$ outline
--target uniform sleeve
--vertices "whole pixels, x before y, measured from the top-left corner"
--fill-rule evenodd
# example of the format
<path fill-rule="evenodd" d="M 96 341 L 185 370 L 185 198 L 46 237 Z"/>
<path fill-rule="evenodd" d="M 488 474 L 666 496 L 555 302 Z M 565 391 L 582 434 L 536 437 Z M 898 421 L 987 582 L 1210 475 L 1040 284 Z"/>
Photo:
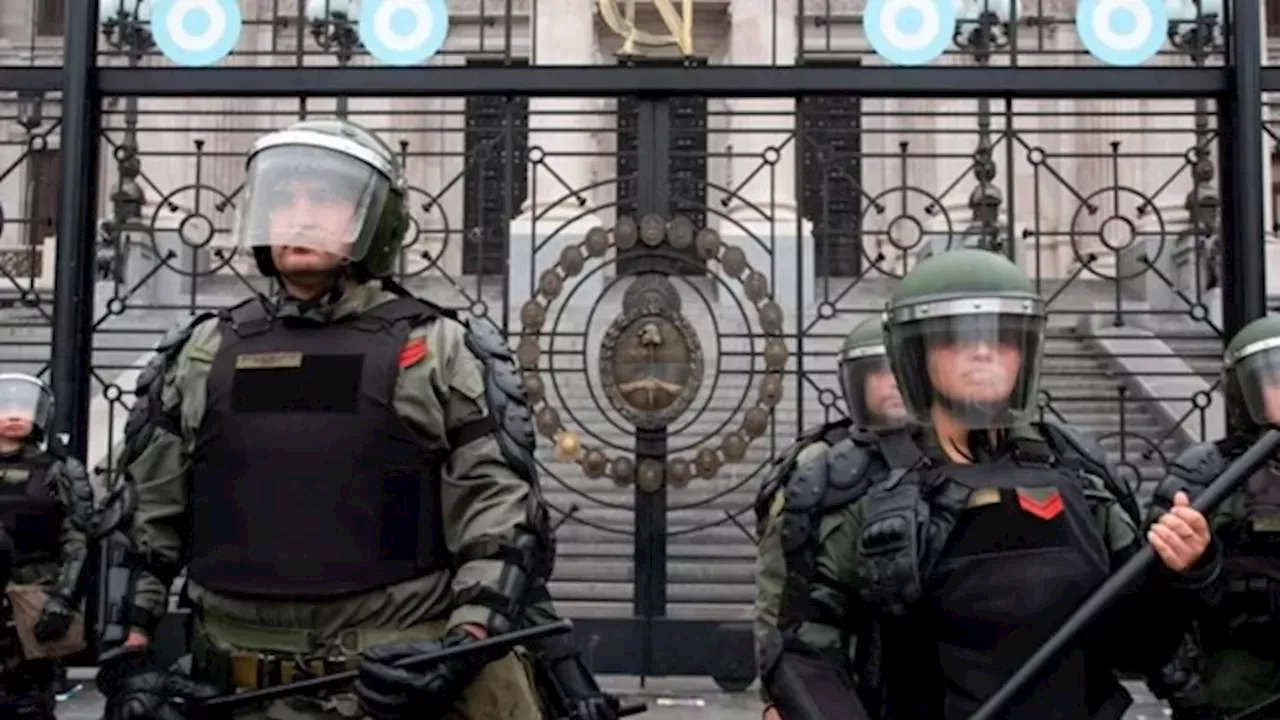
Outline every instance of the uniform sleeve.
<path fill-rule="evenodd" d="M 125 480 L 135 487 L 137 503 L 128 535 L 136 574 L 129 624 L 151 635 L 167 610 L 169 589 L 183 567 L 188 548 L 189 474 L 189 452 L 205 408 L 205 386 L 218 345 L 217 320 L 209 320 L 196 326 L 172 361 L 165 362 L 155 378 L 140 392 L 126 426 L 124 462 Z M 156 360 L 165 358 L 162 350 Z"/>
<path fill-rule="evenodd" d="M 398 411 L 428 442 L 448 451 L 440 489 L 445 541 L 459 564 L 452 584 L 457 603 L 447 623 L 450 629 L 467 623 L 500 630 L 510 626 L 520 609 L 515 605 L 538 579 L 532 556 L 549 551 L 537 530 L 546 522 L 536 482 L 509 449 L 505 452 L 499 434 L 509 431 L 491 410 L 485 387 L 493 365 L 506 363 L 513 374 L 515 370 L 509 359 L 478 356 L 468 344 L 467 327 L 453 319 L 442 318 L 414 331 L 409 337 L 407 359 L 426 351 L 419 362 L 403 362 L 396 402 Z M 533 468 L 532 453 L 528 452 L 527 465 Z"/>
<path fill-rule="evenodd" d="M 96 525 L 96 510 L 93 489 L 85 467 L 78 460 L 68 459 L 55 464 L 51 472 L 54 492 L 65 512 L 59 535 L 60 546 L 59 571 L 52 592 L 70 606 L 78 605 L 81 599 L 80 583 L 87 556 L 87 546 L 89 537 Z"/>

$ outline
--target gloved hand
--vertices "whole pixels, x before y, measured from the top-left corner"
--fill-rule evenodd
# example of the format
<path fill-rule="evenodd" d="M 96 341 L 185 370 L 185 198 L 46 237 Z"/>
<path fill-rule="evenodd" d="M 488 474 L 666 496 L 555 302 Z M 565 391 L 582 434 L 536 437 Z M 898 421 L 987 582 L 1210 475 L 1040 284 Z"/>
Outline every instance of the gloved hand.
<path fill-rule="evenodd" d="M 70 629 L 73 621 L 73 611 L 65 600 L 56 595 L 50 595 L 45 603 L 34 628 L 34 636 L 39 643 L 48 643 L 64 638 Z"/>
<path fill-rule="evenodd" d="M 461 629 L 454 629 L 438 641 L 385 644 L 373 647 L 364 652 L 353 689 L 368 716 L 378 720 L 398 720 L 411 717 L 415 720 L 429 720 L 442 717 L 456 704 L 465 690 L 489 662 L 494 660 L 502 653 L 486 652 L 470 654 L 418 670 L 394 667 L 396 663 L 410 657 L 433 653 L 446 648 L 456 647 L 476 641 L 472 635 Z"/>
<path fill-rule="evenodd" d="M 618 720 L 619 716 L 620 704 L 617 698 L 597 690 L 595 693 L 569 698 L 569 720 Z"/>
<path fill-rule="evenodd" d="M 581 657 L 575 653 L 554 661 L 551 665 L 551 670 L 557 683 L 563 692 L 564 708 L 569 720 L 618 720 L 620 704 L 617 698 L 602 691 L 590 672 L 582 662 Z"/>
<path fill-rule="evenodd" d="M 178 673 L 156 669 L 151 665 L 144 652 L 130 651 L 102 663 L 97 678 L 97 686 L 107 698 L 103 720 L 187 720 L 185 705 L 201 702 L 222 695 L 218 689 L 209 684 L 195 681 Z"/>

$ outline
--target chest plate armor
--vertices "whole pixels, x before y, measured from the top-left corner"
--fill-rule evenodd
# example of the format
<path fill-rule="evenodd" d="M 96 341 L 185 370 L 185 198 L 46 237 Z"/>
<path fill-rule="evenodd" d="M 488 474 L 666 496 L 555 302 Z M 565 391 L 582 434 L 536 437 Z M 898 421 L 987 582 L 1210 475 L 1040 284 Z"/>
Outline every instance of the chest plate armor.
<path fill-rule="evenodd" d="M 393 408 L 401 354 L 411 329 L 434 318 L 442 311 L 415 298 L 399 298 L 357 316 L 325 324 L 298 318 L 269 318 L 256 303 L 243 305 L 222 316 L 220 345 L 207 382 L 207 409 L 197 435 L 193 461 L 191 579 L 203 587 L 232 596 L 284 599 L 327 599 L 362 593 L 421 576 L 451 565 L 442 537 L 438 475 L 444 461 L 415 435 Z"/>
<path fill-rule="evenodd" d="M 902 586 L 914 583 L 919 591 L 903 593 L 868 583 L 867 601 L 897 600 L 903 606 L 883 623 L 894 639 L 886 640 L 885 675 L 920 675 L 920 657 L 935 657 L 934 680 L 915 687 L 885 688 L 886 717 L 966 719 L 1038 648 L 1109 574 L 1109 556 L 1079 474 L 1051 462 L 1026 462 L 1013 453 L 1001 460 L 981 464 L 919 467 L 870 488 L 865 498 L 867 523 L 858 550 L 869 573 Z M 1093 717 L 1089 693 L 1082 688 L 1089 676 L 1083 645 L 1063 653 L 1027 692 L 1000 716 L 1008 720 L 1080 719 Z M 913 568 L 900 567 L 908 554 L 916 559 Z M 900 653 L 889 648 L 901 637 Z M 909 535 L 894 529 L 916 527 Z M 899 537 L 914 535 L 904 546 Z M 934 693 L 919 691 L 932 685 Z"/>
<path fill-rule="evenodd" d="M 60 554 L 60 530 L 66 512 L 51 489 L 48 476 L 54 459 L 44 453 L 23 453 L 8 458 L 0 458 L 0 525 L 9 533 L 15 554 L 14 564 L 38 562 L 56 562 Z"/>

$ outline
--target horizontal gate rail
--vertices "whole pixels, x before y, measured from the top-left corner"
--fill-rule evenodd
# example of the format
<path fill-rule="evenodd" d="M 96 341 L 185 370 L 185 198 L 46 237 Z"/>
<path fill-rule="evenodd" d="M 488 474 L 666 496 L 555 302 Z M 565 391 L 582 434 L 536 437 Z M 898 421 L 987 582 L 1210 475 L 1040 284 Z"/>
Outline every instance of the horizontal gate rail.
<path fill-rule="evenodd" d="M 595 97 L 625 94 L 662 96 L 787 97 L 802 95 L 857 95 L 863 97 L 929 98 L 1000 97 L 1020 99 L 1051 98 L 1120 98 L 1139 99 L 1201 97 L 1225 94 L 1232 86 L 1230 68 L 1068 68 L 1034 67 L 954 68 L 924 67 L 732 66 L 690 68 L 659 66 L 609 67 L 538 66 L 486 67 L 293 67 L 259 68 L 222 67 L 193 70 L 189 68 L 99 68 L 95 74 L 103 95 L 173 97 L 292 97 L 314 95 L 425 97 L 484 94 L 550 97 Z M 3 88 L 23 92 L 57 91 L 61 87 L 62 73 L 59 68 L 1 68 Z"/>

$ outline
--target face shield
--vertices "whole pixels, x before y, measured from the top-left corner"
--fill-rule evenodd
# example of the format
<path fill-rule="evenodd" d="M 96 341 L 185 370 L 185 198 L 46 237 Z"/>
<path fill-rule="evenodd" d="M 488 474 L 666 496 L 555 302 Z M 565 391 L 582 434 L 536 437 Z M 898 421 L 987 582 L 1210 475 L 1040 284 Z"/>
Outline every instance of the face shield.
<path fill-rule="evenodd" d="M 1269 338 L 1241 348 L 1237 355 L 1238 359 L 1231 364 L 1230 371 L 1238 385 L 1243 400 L 1251 420 L 1258 425 L 1280 425 L 1280 338 Z"/>
<path fill-rule="evenodd" d="M 322 252 L 354 263 L 366 257 L 390 191 L 390 169 L 376 153 L 347 138 L 304 132 L 285 131 L 266 137 L 249 159 L 245 188 L 239 206 L 236 234 L 238 245 L 251 249 L 284 249 L 289 252 Z"/>
<path fill-rule="evenodd" d="M 848 407 L 849 415 L 856 427 L 873 430 L 885 429 L 899 425 L 908 416 L 893 373 L 882 345 L 851 348 L 843 353 L 839 366 L 839 377 L 842 391 Z"/>
<path fill-rule="evenodd" d="M 43 431 L 50 426 L 53 401 L 52 394 L 44 384 L 36 378 L 25 374 L 6 373 L 0 375 L 0 426 L 16 426 L 22 423 L 30 423 L 33 430 Z"/>
<path fill-rule="evenodd" d="M 1027 420 L 1037 389 L 1045 324 L 1045 318 L 1039 302 L 1000 298 L 943 301 L 901 308 L 891 313 L 888 330 L 889 349 L 898 382 L 909 412 L 919 423 L 932 424 L 935 405 L 971 429 L 1003 427 Z"/>

